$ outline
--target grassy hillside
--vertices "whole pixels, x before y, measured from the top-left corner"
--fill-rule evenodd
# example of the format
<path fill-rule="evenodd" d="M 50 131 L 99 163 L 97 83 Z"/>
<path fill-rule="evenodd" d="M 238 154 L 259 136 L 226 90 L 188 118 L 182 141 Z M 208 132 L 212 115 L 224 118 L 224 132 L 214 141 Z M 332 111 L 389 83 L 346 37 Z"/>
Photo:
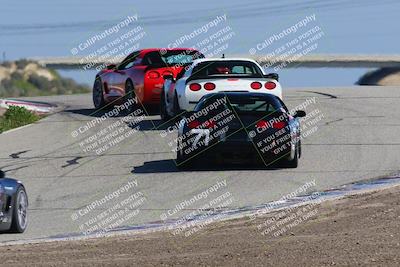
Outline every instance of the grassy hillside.
<path fill-rule="evenodd" d="M 90 88 L 86 86 L 78 84 L 70 78 L 61 77 L 55 70 L 43 67 L 34 61 L 22 60 L 17 61 L 0 63 L 0 97 L 10 97 L 33 96 L 55 95 L 62 94 L 68 94 L 85 93 L 90 92 Z"/>

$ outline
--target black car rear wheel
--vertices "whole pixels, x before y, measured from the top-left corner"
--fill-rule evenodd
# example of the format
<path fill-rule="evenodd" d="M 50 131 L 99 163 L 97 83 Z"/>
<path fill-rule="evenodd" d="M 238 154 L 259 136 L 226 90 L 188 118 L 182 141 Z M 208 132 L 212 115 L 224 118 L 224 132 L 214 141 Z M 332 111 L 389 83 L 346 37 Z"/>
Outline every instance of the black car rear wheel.
<path fill-rule="evenodd" d="M 190 160 L 186 159 L 188 158 L 184 156 L 182 152 L 179 148 L 181 146 L 181 142 L 178 134 L 177 150 L 176 151 L 176 164 L 178 169 L 181 170 L 185 170 L 189 169 L 189 166 Z"/>
<path fill-rule="evenodd" d="M 182 156 L 181 156 L 179 151 L 177 151 L 177 155 L 176 164 L 178 169 L 181 170 L 188 170 L 189 168 L 189 161 L 191 160 L 188 160 Z"/>
<path fill-rule="evenodd" d="M 296 144 L 294 158 L 292 159 L 285 159 L 283 162 L 284 167 L 289 168 L 296 168 L 298 167 L 299 155 L 299 144 Z"/>

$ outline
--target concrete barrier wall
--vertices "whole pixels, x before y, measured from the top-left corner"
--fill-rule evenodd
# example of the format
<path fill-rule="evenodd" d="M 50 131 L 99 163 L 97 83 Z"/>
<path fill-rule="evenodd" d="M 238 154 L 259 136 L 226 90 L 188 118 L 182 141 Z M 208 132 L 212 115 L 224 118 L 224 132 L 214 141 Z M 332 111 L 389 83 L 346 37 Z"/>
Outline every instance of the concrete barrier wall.
<path fill-rule="evenodd" d="M 238 57 L 251 58 L 257 60 L 261 65 L 265 65 L 269 63 L 274 63 L 274 66 L 285 64 L 284 68 L 294 68 L 298 67 L 315 68 L 327 67 L 342 68 L 372 68 L 395 67 L 400 67 L 400 55 L 319 55 L 293 56 L 288 60 L 283 60 L 278 57 L 274 57 L 270 58 L 263 55 L 256 55 L 252 56 L 248 55 L 227 55 L 230 57 Z M 74 69 L 84 67 L 88 62 L 79 57 L 60 57 L 56 58 L 30 58 L 37 61 L 44 66 L 59 69 Z M 94 59 L 93 61 L 98 65 L 106 63 L 118 63 L 116 62 L 105 62 Z"/>

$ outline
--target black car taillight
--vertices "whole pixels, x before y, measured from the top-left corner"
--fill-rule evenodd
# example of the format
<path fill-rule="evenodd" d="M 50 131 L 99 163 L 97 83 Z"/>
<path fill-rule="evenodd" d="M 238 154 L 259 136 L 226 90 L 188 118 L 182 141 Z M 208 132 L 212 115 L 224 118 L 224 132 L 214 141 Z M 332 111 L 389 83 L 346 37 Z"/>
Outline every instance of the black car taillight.
<path fill-rule="evenodd" d="M 188 123 L 188 127 L 191 129 L 200 128 L 208 128 L 208 129 L 212 128 L 216 125 L 214 121 L 210 120 L 206 121 L 202 123 L 196 120 L 195 120 Z"/>
<path fill-rule="evenodd" d="M 281 129 L 287 126 L 287 122 L 283 121 L 273 122 L 271 124 L 264 120 L 261 120 L 257 122 L 256 125 L 257 128 L 266 128 Z"/>
<path fill-rule="evenodd" d="M 272 127 L 275 129 L 281 129 L 285 127 L 287 126 L 285 125 L 287 125 L 285 121 L 281 121 L 279 122 L 274 122 L 272 123 Z"/>
<path fill-rule="evenodd" d="M 192 129 L 198 128 L 200 126 L 200 122 L 195 120 L 190 122 L 189 121 L 188 126 L 191 130 Z"/>

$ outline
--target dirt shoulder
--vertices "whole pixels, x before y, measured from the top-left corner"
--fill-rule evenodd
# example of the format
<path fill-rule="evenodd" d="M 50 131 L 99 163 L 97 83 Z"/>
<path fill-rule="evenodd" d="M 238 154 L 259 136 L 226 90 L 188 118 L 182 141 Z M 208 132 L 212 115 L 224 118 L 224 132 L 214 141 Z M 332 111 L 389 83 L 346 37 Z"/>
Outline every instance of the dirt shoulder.
<path fill-rule="evenodd" d="M 90 240 L 0 247 L 0 262 L 6 266 L 19 265 L 80 265 L 167 266 L 326 266 L 400 266 L 400 185 L 386 190 L 347 197 L 341 200 L 325 202 L 321 204 L 294 209 L 284 215 L 275 213 L 257 217 L 254 221 L 247 218 L 211 224 L 197 233 L 187 237 L 166 232 L 134 236 L 124 236 Z M 287 231 L 275 237 L 276 231 L 268 233 L 267 228 L 278 221 L 271 222 L 273 218 L 284 220 L 295 214 L 306 211 L 315 215 L 295 225 L 293 221 L 286 224 Z M 288 230 L 289 223 L 293 226 Z"/>

